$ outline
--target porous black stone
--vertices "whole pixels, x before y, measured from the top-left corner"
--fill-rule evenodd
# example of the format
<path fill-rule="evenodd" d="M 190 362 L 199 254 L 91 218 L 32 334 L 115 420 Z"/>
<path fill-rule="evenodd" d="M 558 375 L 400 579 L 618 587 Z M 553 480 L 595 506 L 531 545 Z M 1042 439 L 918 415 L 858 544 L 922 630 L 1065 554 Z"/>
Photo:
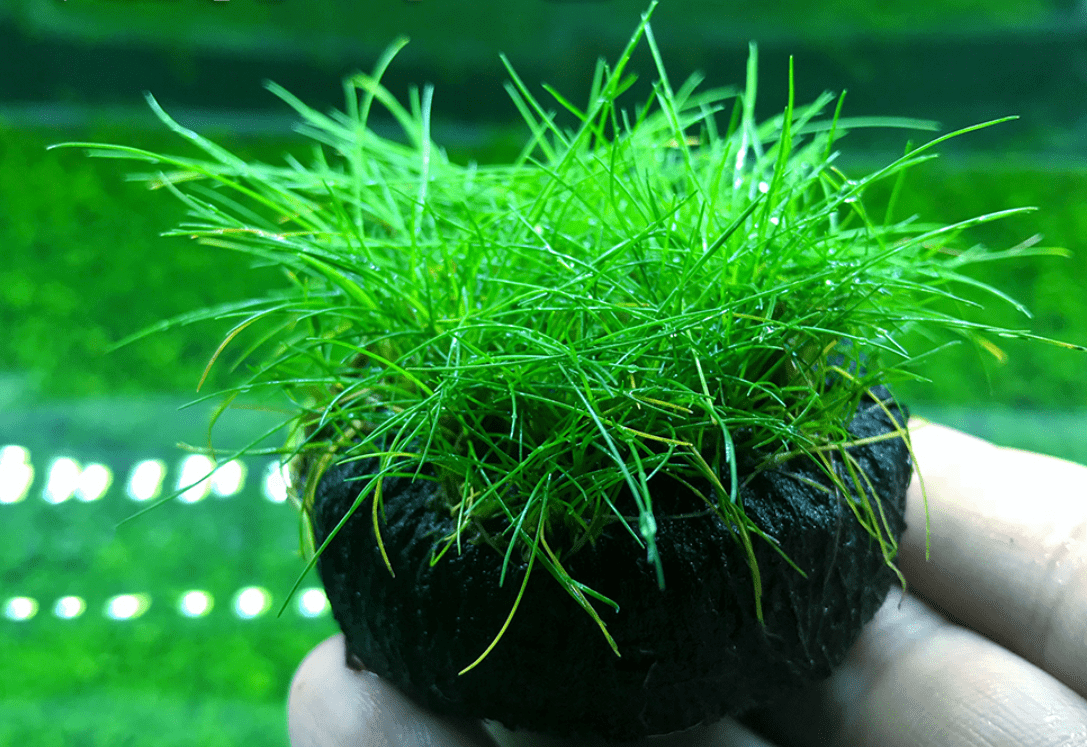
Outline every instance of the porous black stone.
<path fill-rule="evenodd" d="M 459 677 L 458 672 L 484 652 L 508 615 L 527 566 L 518 557 L 499 587 L 501 555 L 489 545 L 466 543 L 431 565 L 434 542 L 452 533 L 453 520 L 440 509 L 435 481 L 386 479 L 381 534 L 396 576 L 390 575 L 375 540 L 369 504 L 352 516 L 321 556 L 317 565 L 349 652 L 425 707 L 452 716 L 495 719 L 510 727 L 560 734 L 591 734 L 619 740 L 670 732 L 739 713 L 825 678 L 839 664 L 895 581 L 878 544 L 859 524 L 843 497 L 807 485 L 799 476 L 827 484 L 827 478 L 811 464 L 797 458 L 752 480 L 740 494 L 746 512 L 807 575 L 798 574 L 766 541 L 755 538 L 754 547 L 762 577 L 763 625 L 757 621 L 749 565 L 731 530 L 714 514 L 703 511 L 693 518 L 668 518 L 703 506 L 679 485 L 658 479 L 652 486 L 658 529 L 656 540 L 667 585 L 662 592 L 644 552 L 619 523 L 608 526 L 596 543 L 563 560 L 571 576 L 619 603 L 619 611 L 595 604 L 622 654 L 617 658 L 592 620 L 539 564 L 533 570 L 524 598 L 501 642 L 478 667 Z M 905 495 L 911 472 L 910 454 L 900 438 L 892 438 L 849 449 L 881 497 L 883 511 L 896 538 L 904 528 Z M 351 479 L 374 471 L 373 459 L 333 466 L 322 478 L 315 497 L 314 530 L 319 545 L 350 508 L 362 484 Z M 848 429 L 860 439 L 894 429 L 882 407 L 866 398 Z M 908 417 L 878 389 L 899 424 Z"/>

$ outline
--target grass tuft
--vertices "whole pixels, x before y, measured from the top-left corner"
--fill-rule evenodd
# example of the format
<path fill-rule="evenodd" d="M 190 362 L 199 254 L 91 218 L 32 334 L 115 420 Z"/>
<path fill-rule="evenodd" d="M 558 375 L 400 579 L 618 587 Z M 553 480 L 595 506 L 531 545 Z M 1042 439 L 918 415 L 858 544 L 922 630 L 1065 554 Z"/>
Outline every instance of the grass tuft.
<path fill-rule="evenodd" d="M 752 45 L 745 89 L 700 90 L 698 77 L 672 88 L 648 23 L 652 6 L 616 63 L 597 65 L 589 100 L 580 107 L 548 88 L 549 100 L 539 100 L 509 65 L 509 94 L 526 122 L 530 138 L 514 163 L 456 165 L 430 137 L 432 90 L 413 91 L 405 106 L 381 86 L 380 77 L 404 42 L 395 43 L 370 75 L 356 74 L 345 80 L 345 112 L 319 113 L 273 83 L 267 87 L 300 115 L 299 130 L 313 141 L 312 159 L 279 166 L 246 162 L 174 122 L 149 96 L 149 103 L 163 122 L 202 153 L 196 158 L 163 155 L 129 147 L 79 143 L 94 155 L 135 160 L 154 169 L 141 177 L 183 200 L 191 219 L 174 232 L 281 268 L 290 283 L 284 291 L 176 320 L 229 319 L 235 323 L 209 366 L 245 338 L 238 360 L 251 368 L 250 380 L 226 396 L 268 389 L 284 396 L 297 414 L 285 456 L 306 464 L 299 497 L 307 512 L 323 470 L 337 460 L 377 457 L 379 470 L 360 484 L 356 510 L 368 502 L 379 544 L 383 479 L 394 475 L 437 480 L 456 531 L 435 545 L 435 562 L 469 542 L 488 542 L 504 557 L 503 580 L 511 565 L 542 566 L 610 636 L 593 603 L 615 604 L 567 574 L 562 560 L 592 542 L 607 524 L 621 523 L 654 566 L 662 589 L 669 578 L 655 547 L 656 519 L 650 482 L 656 474 L 714 488 L 705 498 L 747 551 L 757 606 L 761 589 L 754 544 L 776 542 L 745 516 L 738 464 L 756 457 L 758 471 L 802 458 L 821 466 L 892 565 L 896 549 L 879 502 L 849 452 L 848 423 L 872 386 L 917 379 L 916 364 L 932 351 L 906 348 L 906 334 L 920 330 L 933 341 L 959 338 L 995 351 L 994 336 L 1033 337 L 939 311 L 965 287 L 1010 300 L 962 273 L 972 263 L 1037 253 L 1028 246 L 1001 253 L 955 248 L 963 230 L 1024 211 L 1006 210 L 947 225 L 873 218 L 865 208 L 864 191 L 932 158 L 932 146 L 995 121 L 939 137 L 866 176 L 851 179 L 836 167 L 838 140 L 858 126 L 934 127 L 929 122 L 841 117 L 842 99 L 826 94 L 807 106 L 794 102 L 790 62 L 788 106 L 767 123 L 754 121 L 758 53 Z M 651 99 L 625 109 L 631 54 L 644 39 L 653 54 L 657 78 Z M 379 137 L 366 126 L 375 104 L 385 108 L 403 128 L 402 142 Z M 556 125 L 555 105 L 577 118 L 572 130 Z"/>

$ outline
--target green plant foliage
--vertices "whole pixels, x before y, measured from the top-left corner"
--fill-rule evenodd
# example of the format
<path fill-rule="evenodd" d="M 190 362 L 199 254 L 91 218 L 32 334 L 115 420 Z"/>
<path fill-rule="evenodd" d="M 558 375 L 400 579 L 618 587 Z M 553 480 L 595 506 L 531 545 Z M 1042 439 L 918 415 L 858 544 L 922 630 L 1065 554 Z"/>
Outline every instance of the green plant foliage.
<path fill-rule="evenodd" d="M 122 482 L 101 500 L 86 504 L 75 499 L 56 506 L 36 497 L 3 508 L 7 541 L 0 551 L 6 597 L 17 593 L 40 600 L 42 609 L 26 622 L 0 618 L 0 665 L 5 675 L 5 696 L 0 703 L 0 744 L 93 745 L 175 745 L 286 745 L 283 703 L 291 675 L 307 652 L 336 629 L 330 617 L 305 619 L 291 611 L 280 618 L 271 613 L 251 620 L 240 619 L 231 610 L 231 597 L 241 586 L 260 585 L 282 599 L 298 566 L 295 516 L 287 505 L 267 502 L 253 488 L 227 500 L 214 498 L 194 504 L 174 503 L 121 526 L 136 506 L 124 496 Z M 149 446 L 150 438 L 138 433 L 121 449 L 102 449 L 99 442 L 84 443 L 79 455 L 121 468 L 145 457 L 165 454 L 172 438 Z M 108 599 L 117 593 L 147 592 L 150 608 L 138 619 L 115 621 L 102 615 Z M 193 588 L 208 591 L 216 603 L 207 616 L 191 619 L 180 615 L 176 606 L 184 593 Z M 58 619 L 51 614 L 52 601 L 67 593 L 84 597 L 88 609 L 76 619 Z M 37 492 L 47 471 L 42 458 Z M 50 454 L 44 443 L 36 453 Z"/>
<path fill-rule="evenodd" d="M 134 391 L 194 391 L 202 365 L 214 350 L 221 332 L 212 328 L 164 333 L 143 344 L 108 353 L 119 338 L 162 318 L 247 293 L 260 293 L 278 281 L 273 270 L 254 270 L 243 257 L 228 256 L 191 243 L 156 238 L 164 226 L 175 225 L 184 213 L 178 204 L 149 194 L 143 185 L 120 182 L 109 164 L 89 161 L 72 152 L 46 152 L 46 144 L 56 140 L 56 135 L 0 129 L 0 241 L 4 258 L 0 266 L 0 373 L 30 376 L 28 391 L 42 399 L 74 398 Z M 231 381 L 224 366 L 212 383 L 222 385 Z M 159 136 L 143 140 L 162 142 Z"/>
<path fill-rule="evenodd" d="M 8 698 L 0 706 L 0 745 L 33 744 L 37 747 L 106 747 L 148 745 L 159 747 L 232 747 L 241 743 L 251 747 L 282 747 L 287 744 L 282 702 L 255 703 L 228 698 L 213 698 L 202 694 L 187 699 L 151 691 L 125 688 L 110 688 L 91 693 L 74 694 L 70 697 L 37 700 Z"/>
<path fill-rule="evenodd" d="M 204 324 L 179 327 L 112 352 L 109 347 L 132 332 L 196 306 L 218 304 L 254 295 L 280 283 L 276 272 L 255 270 L 245 258 L 155 235 L 182 219 L 183 208 L 133 183 L 118 183 L 114 166 L 45 147 L 58 139 L 56 133 L 0 129 L 0 215 L 0 239 L 6 255 L 0 273 L 0 364 L 5 373 L 30 379 L 30 397 L 40 400 L 150 392 L 191 392 L 221 335 Z M 977 265 L 968 274 L 1019 299 L 1034 315 L 1031 320 L 1007 305 L 990 305 L 993 321 L 1009 327 L 1029 326 L 1036 334 L 1082 342 L 1087 339 L 1087 307 L 1076 301 L 1087 296 L 1087 210 L 1087 175 L 1075 168 L 1059 169 L 1027 163 L 952 163 L 941 159 L 914 171 L 899 193 L 895 215 L 950 222 L 995 209 L 1034 205 L 1042 208 L 1028 217 L 992 223 L 972 230 L 972 239 L 991 247 L 1014 246 L 1038 234 L 1043 245 L 1068 248 L 1071 256 Z M 1055 348 L 1009 340 L 1001 343 L 1008 355 L 1005 362 L 966 346 L 945 350 L 916 369 L 935 384 L 904 382 L 898 390 L 908 401 L 1063 410 L 1087 401 L 1087 386 L 1079 359 Z M 120 125 L 94 131 L 94 138 L 141 142 L 148 148 L 167 147 L 161 135 L 136 134 Z M 269 140 L 258 149 L 270 161 L 299 144 L 293 140 Z M 890 186 L 875 184 L 867 195 L 880 215 Z M 207 388 L 222 387 L 225 367 L 213 370 Z M 492 153 L 480 152 L 479 161 L 494 162 Z M 55 300 L 78 298 L 78 305 Z"/>
<path fill-rule="evenodd" d="M 927 160 L 941 137 L 864 177 L 851 179 L 835 166 L 837 138 L 852 128 L 876 125 L 924 128 L 923 122 L 842 118 L 830 94 L 802 107 L 790 100 L 782 116 L 756 123 L 757 61 L 753 48 L 744 90 L 700 90 L 697 76 L 673 88 L 647 22 L 649 13 L 614 67 L 600 62 L 584 108 L 547 89 L 553 101 L 580 123 L 565 131 L 511 68 L 509 92 L 531 131 L 520 157 L 506 165 L 457 165 L 430 139 L 430 89 L 414 91 L 406 107 L 380 85 L 380 76 L 401 44 L 390 48 L 372 76 L 357 74 L 345 81 L 346 111 L 321 115 L 275 84 L 270 89 L 297 111 L 314 146 L 311 160 L 277 167 L 243 159 L 177 124 L 150 99 L 163 122 L 206 155 L 201 159 L 164 155 L 134 147 L 73 143 L 99 156 L 137 160 L 154 168 L 144 178 L 175 193 L 191 216 L 176 232 L 284 269 L 293 285 L 280 292 L 188 315 L 161 327 L 205 319 L 232 320 L 223 345 L 240 345 L 253 377 L 227 397 L 263 390 L 284 393 L 300 413 L 289 453 L 303 457 L 306 507 L 325 466 L 335 459 L 377 456 L 381 467 L 360 489 L 356 509 L 368 500 L 379 544 L 383 478 L 394 474 L 439 481 L 458 530 L 435 548 L 435 562 L 465 542 L 488 542 L 506 556 L 541 564 L 604 629 L 591 600 L 611 602 L 567 575 L 562 559 L 593 541 L 604 524 L 621 522 L 667 583 L 656 550 L 651 479 L 660 473 L 692 486 L 735 531 L 750 559 L 756 601 L 761 587 L 751 543 L 775 542 L 748 519 L 737 497 L 741 478 L 794 458 L 810 459 L 825 469 L 828 489 L 850 494 L 844 475 L 854 471 L 847 427 L 861 399 L 875 385 L 916 379 L 915 366 L 925 357 L 902 343 L 918 331 L 935 341 L 961 338 L 993 350 L 992 337 L 1036 338 L 942 310 L 969 288 L 1009 302 L 1003 294 L 963 274 L 971 264 L 1045 252 L 1025 245 L 996 255 L 959 243 L 962 231 L 1023 211 L 1003 210 L 952 223 L 881 220 L 866 208 L 865 191 Z M 626 67 L 644 36 L 659 76 L 650 101 L 619 103 L 634 79 Z M 892 563 L 896 548 L 880 517 L 879 498 L 857 489 L 851 507 Z M 367 125 L 376 102 L 401 124 L 407 144 L 378 137 Z"/>
<path fill-rule="evenodd" d="M 1034 246 L 1054 248 L 1050 256 L 979 264 L 970 270 L 971 278 L 1006 291 L 1029 309 L 1031 318 L 1005 303 L 987 306 L 986 315 L 995 325 L 1029 328 L 1039 335 L 1087 344 L 1087 307 L 1078 300 L 1087 297 L 1087 211 L 1087 173 L 1080 169 L 1054 169 L 1042 164 L 994 162 L 927 169 L 901 191 L 895 210 L 898 215 L 921 215 L 933 220 L 954 221 L 987 209 L 1007 209 L 1021 205 L 1042 206 L 1029 219 L 991 223 L 970 232 L 971 240 L 984 247 Z M 972 407 L 999 405 L 1031 410 L 1081 410 L 1087 402 L 1087 378 L 1082 357 L 1068 354 L 1059 348 L 1016 340 L 998 340 L 1000 356 L 965 344 L 945 351 L 922 369 L 931 384 L 909 383 L 900 387 L 900 394 L 908 399 Z M 984 302 L 984 293 L 964 289 L 963 296 L 976 303 Z M 877 204 L 886 201 L 885 192 L 872 195 Z"/>
<path fill-rule="evenodd" d="M 6 647 L 0 658 L 11 676 L 5 687 L 10 694 L 0 705 L 0 744 L 89 745 L 281 745 L 286 745 L 284 702 L 287 684 L 298 663 L 313 646 L 333 632 L 330 622 L 287 626 L 283 621 L 212 623 L 205 619 L 180 623 L 169 613 L 152 616 L 151 611 L 144 620 L 121 624 L 106 620 L 46 621 L 16 624 L 4 620 Z"/>

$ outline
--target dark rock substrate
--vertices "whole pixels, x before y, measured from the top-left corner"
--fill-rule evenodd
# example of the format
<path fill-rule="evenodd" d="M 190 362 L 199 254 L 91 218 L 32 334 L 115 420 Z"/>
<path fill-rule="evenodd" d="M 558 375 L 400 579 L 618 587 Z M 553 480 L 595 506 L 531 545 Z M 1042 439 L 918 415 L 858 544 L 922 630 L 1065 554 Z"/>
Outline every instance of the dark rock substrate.
<path fill-rule="evenodd" d="M 500 643 L 478 667 L 460 677 L 457 673 L 481 654 L 506 620 L 527 565 L 512 563 L 503 586 L 498 585 L 502 556 L 484 544 L 464 544 L 430 566 L 434 542 L 452 532 L 452 519 L 429 509 L 437 504 L 434 481 L 385 480 L 382 537 L 396 575 L 389 574 L 375 541 L 369 504 L 352 516 L 319 559 L 318 568 L 350 655 L 428 708 L 452 716 L 495 719 L 510 727 L 560 734 L 595 734 L 611 739 L 630 739 L 678 730 L 739 713 L 827 677 L 840 662 L 886 596 L 894 578 L 877 543 L 861 528 L 844 498 L 807 485 L 798 476 L 826 484 L 828 479 L 810 464 L 797 459 L 756 477 L 740 494 L 745 511 L 808 576 L 800 576 L 765 540 L 753 539 L 762 579 L 763 626 L 756 619 L 751 574 L 743 551 L 726 524 L 704 511 L 694 519 L 667 517 L 706 508 L 679 486 L 661 479 L 652 485 L 666 589 L 662 592 L 644 552 L 619 523 L 608 526 L 595 544 L 563 560 L 571 576 L 619 603 L 620 611 L 595 604 L 622 653 L 617 658 L 594 622 L 538 563 L 516 615 Z M 906 489 L 912 472 L 909 453 L 901 439 L 893 438 L 850 449 L 881 498 L 883 511 L 896 537 L 902 533 Z M 349 509 L 363 483 L 352 480 L 376 468 L 371 459 L 330 468 L 319 484 L 313 519 L 318 546 Z M 894 429 L 882 407 L 865 399 L 849 429 L 859 439 Z M 907 414 L 890 403 L 886 392 L 878 390 L 899 424 Z"/>

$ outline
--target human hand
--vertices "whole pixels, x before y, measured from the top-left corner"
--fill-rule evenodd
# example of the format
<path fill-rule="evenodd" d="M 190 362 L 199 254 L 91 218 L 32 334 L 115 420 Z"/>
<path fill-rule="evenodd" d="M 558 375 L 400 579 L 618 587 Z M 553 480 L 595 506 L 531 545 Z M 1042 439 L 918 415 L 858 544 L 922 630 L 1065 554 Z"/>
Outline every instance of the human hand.
<path fill-rule="evenodd" d="M 931 555 L 925 561 L 925 514 L 921 485 L 915 475 L 907 495 L 907 530 L 900 545 L 899 566 L 907 578 L 910 595 L 894 590 L 838 671 L 824 683 L 795 701 L 762 710 L 747 720 L 783 745 L 980 746 L 1087 745 L 1087 467 L 1045 456 L 1002 448 L 942 426 L 913 422 L 912 441 L 928 497 Z"/>
<path fill-rule="evenodd" d="M 662 747 L 760 747 L 793 745 L 966 746 L 1087 744 L 1087 467 L 1040 455 L 1002 448 L 941 426 L 911 423 L 914 451 L 923 474 L 930 515 L 931 557 L 925 561 L 925 512 L 919 480 L 913 479 L 907 501 L 908 528 L 900 546 L 899 565 L 909 582 L 910 594 L 894 590 L 835 675 L 802 696 L 744 717 L 744 726 L 732 720 L 645 742 Z M 333 745 L 440 745 L 444 747 L 492 747 L 496 744 L 542 747 L 569 743 L 427 714 L 373 674 L 345 668 L 342 636 L 320 644 L 303 663 L 292 682 L 288 709 L 292 747 L 325 747 Z"/>

